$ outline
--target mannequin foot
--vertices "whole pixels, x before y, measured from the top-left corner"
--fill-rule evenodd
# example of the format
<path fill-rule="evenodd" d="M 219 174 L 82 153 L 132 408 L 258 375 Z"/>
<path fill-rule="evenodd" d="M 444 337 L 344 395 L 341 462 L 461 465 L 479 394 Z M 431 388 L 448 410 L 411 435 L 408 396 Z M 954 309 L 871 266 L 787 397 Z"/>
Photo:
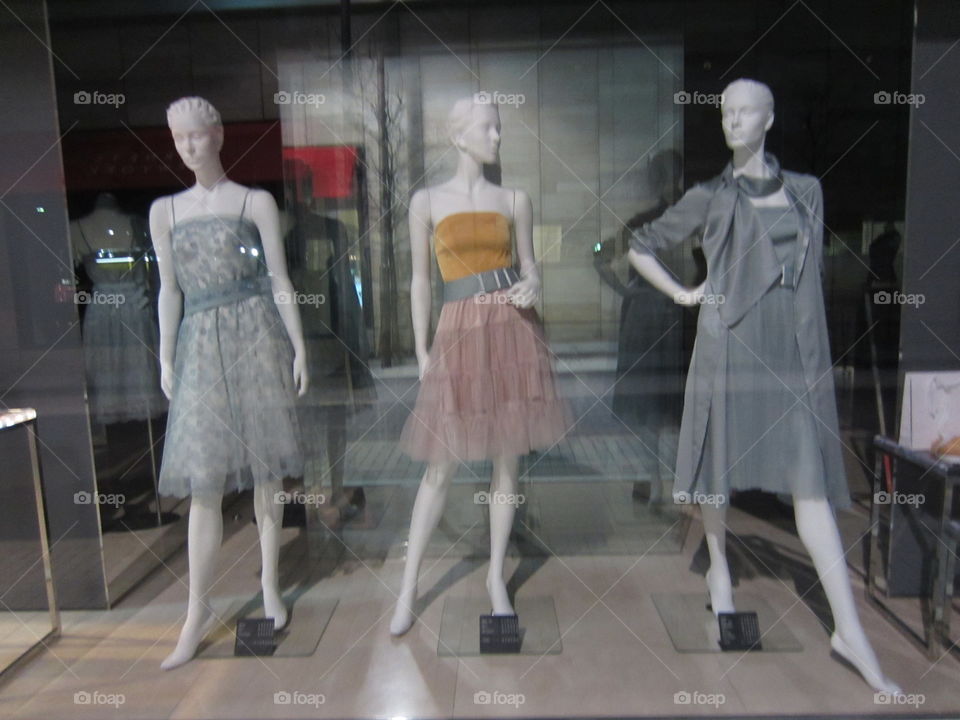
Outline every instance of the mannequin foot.
<path fill-rule="evenodd" d="M 502 577 L 496 577 L 488 574 L 486 582 L 486 586 L 491 599 L 492 615 L 514 615 L 516 614 L 510 601 L 505 584 Z"/>
<path fill-rule="evenodd" d="M 888 693 L 892 695 L 902 694 L 902 690 L 898 685 L 882 674 L 874 653 L 865 636 L 860 637 L 853 641 L 842 638 L 838 632 L 834 632 L 831 637 L 831 648 L 858 671 L 864 679 L 875 691 Z"/>
<path fill-rule="evenodd" d="M 716 615 L 720 613 L 730 613 L 735 612 L 732 594 L 732 586 L 728 569 L 717 570 L 712 564 L 706 575 L 706 579 L 709 593 L 712 612 Z"/>
<path fill-rule="evenodd" d="M 413 612 L 413 606 L 416 596 L 416 587 L 409 591 L 401 591 L 396 604 L 395 611 L 391 620 L 390 627 L 390 632 L 392 636 L 400 636 L 406 633 L 412 626 L 415 620 L 415 616 Z"/>
<path fill-rule="evenodd" d="M 217 618 L 208 607 L 201 610 L 201 616 L 194 621 L 188 618 L 182 629 L 176 646 L 173 652 L 165 658 L 161 665 L 161 670 L 171 670 L 191 660 L 195 655 L 199 645 L 208 632 L 212 629 Z"/>
<path fill-rule="evenodd" d="M 279 592 L 276 588 L 265 588 L 263 589 L 264 607 L 264 611 L 265 617 L 274 619 L 274 631 L 282 630 L 286 625 L 288 620 L 288 613 Z"/>

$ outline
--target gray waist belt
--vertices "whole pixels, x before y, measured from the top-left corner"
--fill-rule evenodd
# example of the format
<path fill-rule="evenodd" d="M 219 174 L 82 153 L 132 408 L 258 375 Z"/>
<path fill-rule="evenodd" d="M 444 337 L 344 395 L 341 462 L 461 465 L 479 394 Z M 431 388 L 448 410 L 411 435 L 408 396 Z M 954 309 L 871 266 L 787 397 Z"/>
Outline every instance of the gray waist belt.
<path fill-rule="evenodd" d="M 185 297 L 183 314 L 186 316 L 223 305 L 240 301 L 258 295 L 271 293 L 271 282 L 269 277 L 262 276 L 260 277 L 246 278 L 209 287 Z"/>
<path fill-rule="evenodd" d="M 520 279 L 519 274 L 513 267 L 503 267 L 468 276 L 444 283 L 443 292 L 443 299 L 444 303 L 452 302 L 476 295 L 495 291 L 501 289 L 509 288 Z"/>

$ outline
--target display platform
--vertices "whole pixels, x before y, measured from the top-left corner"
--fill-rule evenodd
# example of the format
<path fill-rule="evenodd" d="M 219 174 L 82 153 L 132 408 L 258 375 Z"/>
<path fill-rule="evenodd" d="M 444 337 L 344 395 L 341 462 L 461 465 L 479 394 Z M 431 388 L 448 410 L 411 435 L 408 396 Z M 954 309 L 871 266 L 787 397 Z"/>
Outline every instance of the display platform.
<path fill-rule="evenodd" d="M 335 598 L 321 597 L 315 590 L 304 594 L 297 599 L 292 608 L 288 606 L 289 620 L 286 627 L 276 633 L 277 645 L 272 657 L 308 657 L 314 654 L 322 636 L 339 601 Z M 263 617 L 262 600 L 260 594 L 249 600 L 237 599 L 229 603 L 224 611 L 218 614 L 222 621 L 209 635 L 204 647 L 198 653 L 198 657 L 205 659 L 238 657 L 234 654 L 237 619 Z"/>
<path fill-rule="evenodd" d="M 481 655 L 480 648 L 479 617 L 490 613 L 489 599 L 484 597 L 471 598 L 451 597 L 444 601 L 438 644 L 438 655 L 442 657 L 456 656 L 461 657 Z M 516 598 L 515 609 L 520 622 L 521 646 L 518 654 L 529 655 L 560 654 L 563 650 L 554 601 L 551 596 L 535 596 L 528 598 Z"/>
<path fill-rule="evenodd" d="M 654 603 L 677 653 L 697 653 L 724 652 L 719 645 L 720 635 L 719 624 L 713 613 L 707 607 L 708 597 L 705 593 L 661 593 L 652 595 Z M 762 647 L 749 652 L 802 652 L 803 646 L 789 628 L 783 612 L 778 612 L 760 597 L 742 592 L 736 596 L 737 610 L 743 612 L 756 612 L 759 620 Z"/>

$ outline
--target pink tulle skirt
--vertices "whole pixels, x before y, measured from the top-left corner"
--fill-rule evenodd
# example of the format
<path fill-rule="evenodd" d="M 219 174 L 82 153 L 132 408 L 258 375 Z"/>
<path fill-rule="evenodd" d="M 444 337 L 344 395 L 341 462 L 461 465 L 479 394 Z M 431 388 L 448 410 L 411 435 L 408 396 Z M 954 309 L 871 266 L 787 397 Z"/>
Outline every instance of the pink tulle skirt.
<path fill-rule="evenodd" d="M 534 309 L 521 309 L 498 300 L 507 292 L 503 290 L 483 296 L 475 296 L 443 305 L 430 354 L 430 367 L 422 382 L 413 413 L 408 418 L 401 433 L 400 448 L 413 459 L 431 462 L 484 460 L 504 455 L 521 456 L 533 450 L 551 448 L 572 427 L 569 408 L 558 396 L 550 356 L 538 314 Z"/>

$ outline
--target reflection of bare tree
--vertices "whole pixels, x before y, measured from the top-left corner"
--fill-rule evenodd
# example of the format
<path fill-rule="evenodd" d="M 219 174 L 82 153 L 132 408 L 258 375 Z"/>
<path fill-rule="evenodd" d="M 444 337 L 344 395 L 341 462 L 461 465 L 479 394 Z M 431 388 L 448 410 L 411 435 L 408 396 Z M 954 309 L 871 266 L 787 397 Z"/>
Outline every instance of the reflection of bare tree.
<path fill-rule="evenodd" d="M 380 187 L 371 193 L 373 225 L 379 230 L 380 248 L 380 290 L 379 305 L 380 327 L 377 351 L 384 365 L 389 367 L 400 352 L 396 250 L 396 229 L 402 225 L 402 207 L 398 199 L 396 160 L 404 144 L 403 124 L 404 102 L 402 87 L 394 89 L 386 71 L 383 50 L 379 43 L 371 43 L 368 58 L 356 64 L 357 72 L 357 84 L 361 100 L 361 111 L 364 145 L 377 151 L 367 153 L 370 179 Z"/>

